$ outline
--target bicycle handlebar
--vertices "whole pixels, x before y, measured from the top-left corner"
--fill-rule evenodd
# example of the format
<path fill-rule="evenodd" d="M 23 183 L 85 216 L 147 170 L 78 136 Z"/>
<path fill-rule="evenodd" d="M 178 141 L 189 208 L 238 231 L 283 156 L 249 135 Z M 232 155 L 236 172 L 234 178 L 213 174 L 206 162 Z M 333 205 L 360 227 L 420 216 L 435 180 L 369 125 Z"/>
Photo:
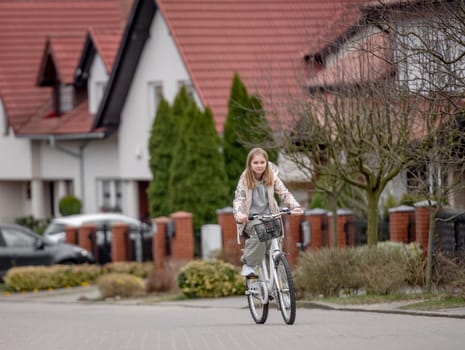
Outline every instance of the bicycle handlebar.
<path fill-rule="evenodd" d="M 282 208 L 278 213 L 272 214 L 256 214 L 258 213 L 250 214 L 248 217 L 249 220 L 253 220 L 257 218 L 266 219 L 272 219 L 276 218 L 280 216 L 286 215 L 290 215 L 291 214 L 291 210 L 288 208 Z"/>

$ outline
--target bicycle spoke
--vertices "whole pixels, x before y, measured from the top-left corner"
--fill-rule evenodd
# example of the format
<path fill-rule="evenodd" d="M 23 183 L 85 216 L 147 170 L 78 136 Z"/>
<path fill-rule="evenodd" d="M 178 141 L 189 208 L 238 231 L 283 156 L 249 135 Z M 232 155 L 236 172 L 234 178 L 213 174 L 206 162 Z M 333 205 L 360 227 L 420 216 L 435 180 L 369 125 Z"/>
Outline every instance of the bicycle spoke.
<path fill-rule="evenodd" d="M 278 289 L 278 301 L 281 313 L 284 320 L 287 324 L 293 324 L 295 321 L 296 311 L 295 290 L 290 269 L 287 261 L 285 257 L 281 255 L 277 258 L 276 263 L 276 269 Z"/>
<path fill-rule="evenodd" d="M 263 281 L 258 280 L 246 278 L 247 288 L 247 292 L 246 292 L 248 300 L 249 309 L 251 313 L 252 317 L 256 323 L 261 324 L 265 323 L 268 315 L 268 310 L 269 306 L 267 299 L 266 287 Z"/>

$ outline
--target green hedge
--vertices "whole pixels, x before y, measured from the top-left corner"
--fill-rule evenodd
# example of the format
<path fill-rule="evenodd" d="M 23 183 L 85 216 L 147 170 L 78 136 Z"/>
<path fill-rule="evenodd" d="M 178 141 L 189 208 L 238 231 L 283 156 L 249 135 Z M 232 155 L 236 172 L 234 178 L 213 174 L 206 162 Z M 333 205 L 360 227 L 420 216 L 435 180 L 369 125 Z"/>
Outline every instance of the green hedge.
<path fill-rule="evenodd" d="M 108 273 L 110 274 L 105 274 L 99 277 L 97 281 L 97 286 L 103 298 L 115 297 L 119 297 L 126 298 L 144 295 L 145 293 L 145 285 L 143 279 L 137 276 L 132 275 L 124 273 Z"/>
<path fill-rule="evenodd" d="M 244 294 L 245 290 L 245 280 L 240 274 L 239 269 L 231 264 L 219 260 L 213 259 L 211 260 L 195 260 L 190 262 L 180 270 L 177 278 L 179 287 L 186 296 L 191 298 L 200 297 L 217 297 Z"/>
<path fill-rule="evenodd" d="M 142 278 L 146 278 L 153 267 L 153 263 L 125 262 L 119 262 L 115 263 L 110 263 L 103 266 L 86 264 L 82 265 L 64 265 L 42 266 L 28 266 L 11 268 L 4 277 L 4 281 L 8 290 L 17 292 L 24 291 L 64 288 L 92 284 L 96 283 L 97 279 L 102 275 L 114 273 L 127 274 Z"/>
<path fill-rule="evenodd" d="M 363 291 L 369 294 L 386 294 L 399 291 L 404 286 L 421 286 L 424 282 L 424 255 L 418 243 L 405 244 L 392 242 L 383 242 L 374 247 L 365 246 L 354 248 L 324 248 L 319 250 L 305 252 L 300 255 L 294 276 L 297 289 L 301 297 L 336 296 L 342 294 L 355 294 Z"/>
<path fill-rule="evenodd" d="M 9 270 L 4 278 L 5 283 L 10 291 L 26 291 L 72 287 L 94 283 L 101 273 L 100 267 L 93 265 L 56 265 L 52 266 L 34 266 L 16 267 Z"/>

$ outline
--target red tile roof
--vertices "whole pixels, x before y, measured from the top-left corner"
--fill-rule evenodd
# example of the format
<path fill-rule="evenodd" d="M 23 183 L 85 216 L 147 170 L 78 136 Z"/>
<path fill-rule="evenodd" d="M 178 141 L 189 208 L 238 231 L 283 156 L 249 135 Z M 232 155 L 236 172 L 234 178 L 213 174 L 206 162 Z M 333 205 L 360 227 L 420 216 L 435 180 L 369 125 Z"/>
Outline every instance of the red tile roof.
<path fill-rule="evenodd" d="M 108 73 L 111 73 L 112 67 L 118 51 L 122 36 L 122 31 L 91 30 L 90 33 L 92 42 L 93 42 L 98 52 L 102 58 Z"/>
<path fill-rule="evenodd" d="M 394 72 L 395 68 L 391 63 L 390 39 L 389 35 L 383 32 L 378 32 L 367 37 L 357 43 L 355 47 L 341 52 L 322 69 L 313 74 L 310 72 L 311 77 L 307 81 L 307 87 L 336 86 L 374 82 L 387 77 Z"/>
<path fill-rule="evenodd" d="M 82 51 L 85 38 L 85 33 L 80 33 L 76 34 L 54 34 L 46 38 L 45 51 L 43 56 L 46 60 L 48 55 L 52 57 L 57 73 L 57 77 L 62 83 L 71 84 L 74 82 L 74 75 L 78 60 Z M 43 61 L 42 66 L 46 63 Z"/>
<path fill-rule="evenodd" d="M 217 130 L 222 131 L 227 111 L 227 106 L 233 74 L 237 71 L 251 93 L 259 93 L 265 105 L 288 94 L 303 93 L 301 81 L 305 54 L 318 51 L 341 34 L 341 28 L 334 32 L 329 30 L 334 22 L 342 22 L 350 24 L 358 18 L 358 12 L 353 9 L 364 0 L 339 0 L 335 1 L 321 0 L 221 0 L 159 0 L 157 2 L 165 18 L 203 104 L 212 108 Z"/>
<path fill-rule="evenodd" d="M 90 27 L 96 30 L 121 30 L 121 21 L 120 0 L 1 0 L 0 5 L 0 68 L 3 72 L 4 82 L 7 87 L 0 86 L 3 100 L 6 107 L 8 118 L 16 133 L 21 134 L 21 129 L 32 116 L 36 115 L 40 108 L 46 106 L 51 95 L 50 88 L 35 86 L 46 38 L 50 36 L 53 50 L 56 55 L 62 77 L 65 81 L 71 79 L 72 69 L 78 62 L 73 62 L 66 57 L 70 51 L 71 42 L 64 43 L 59 37 L 81 34 L 83 37 Z M 74 51 L 80 43 L 75 42 Z"/>

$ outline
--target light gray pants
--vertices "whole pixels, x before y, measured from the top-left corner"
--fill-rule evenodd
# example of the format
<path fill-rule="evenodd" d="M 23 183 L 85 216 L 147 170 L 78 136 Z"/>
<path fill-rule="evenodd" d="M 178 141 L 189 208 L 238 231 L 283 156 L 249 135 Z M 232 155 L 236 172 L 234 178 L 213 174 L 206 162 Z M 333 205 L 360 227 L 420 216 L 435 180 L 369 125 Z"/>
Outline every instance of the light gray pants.
<path fill-rule="evenodd" d="M 260 220 L 256 219 L 248 222 L 244 230 L 245 234 L 250 238 L 246 238 L 244 246 L 243 253 L 241 257 L 242 262 L 248 265 L 255 266 L 260 265 L 264 258 L 265 254 L 269 249 L 270 241 L 266 242 L 260 242 L 254 229 L 253 225 L 260 223 Z"/>

